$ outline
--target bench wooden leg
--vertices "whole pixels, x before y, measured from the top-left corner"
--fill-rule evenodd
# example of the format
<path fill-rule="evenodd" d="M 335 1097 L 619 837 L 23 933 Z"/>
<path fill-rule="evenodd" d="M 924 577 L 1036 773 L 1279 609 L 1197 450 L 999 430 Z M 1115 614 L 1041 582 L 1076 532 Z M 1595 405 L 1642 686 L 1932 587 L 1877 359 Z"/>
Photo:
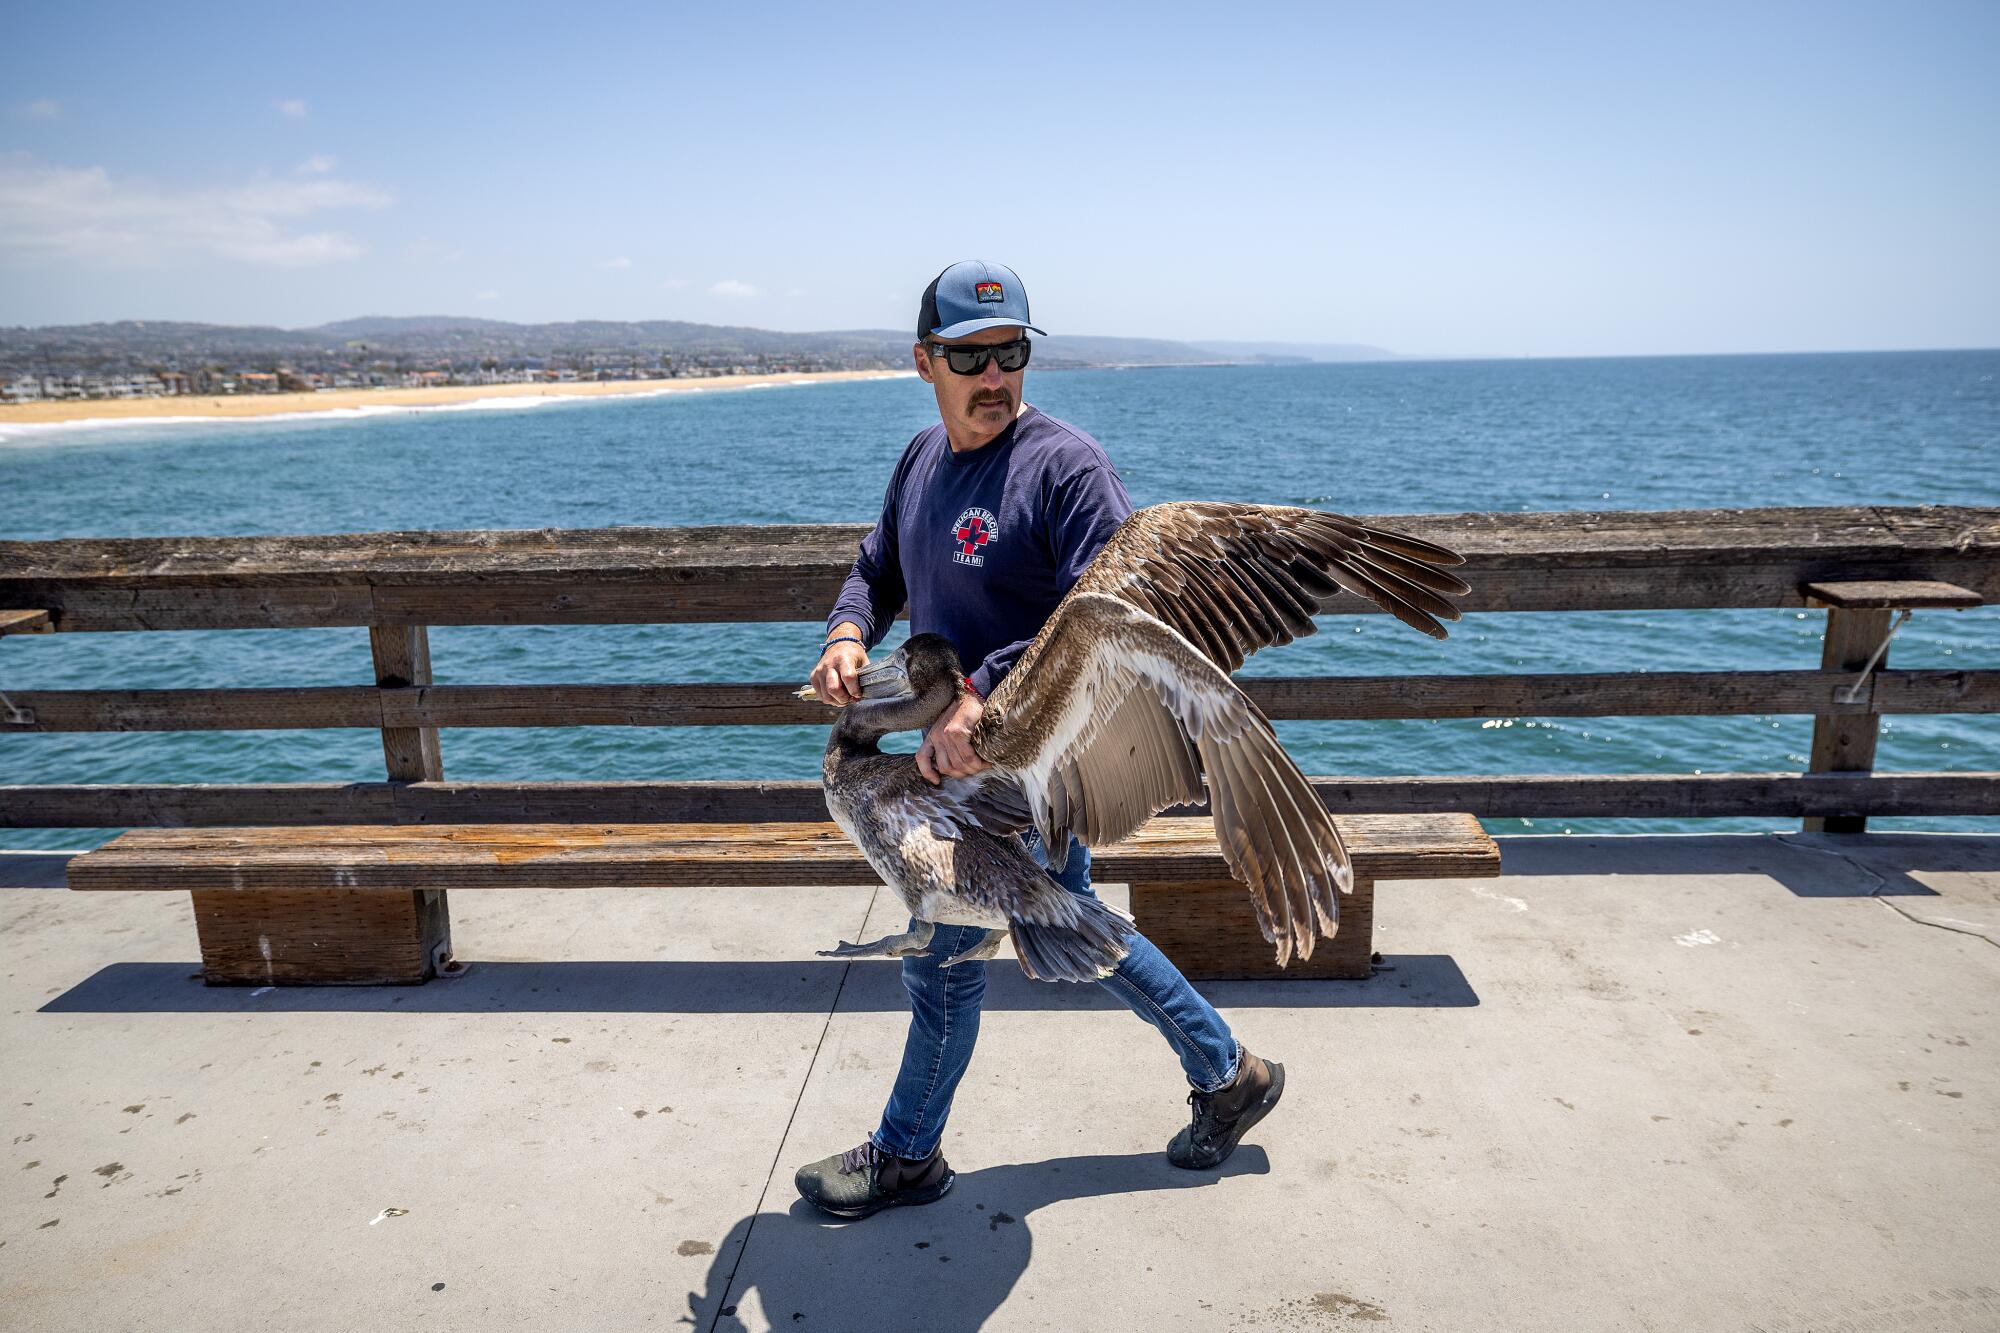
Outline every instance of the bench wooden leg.
<path fill-rule="evenodd" d="M 195 890 L 191 892 L 201 950 L 204 981 L 211 985 L 340 985 L 417 984 L 437 975 L 455 975 L 464 968 L 450 960 L 450 931 L 446 894 L 440 890 L 381 891 L 377 890 Z"/>
<path fill-rule="evenodd" d="M 1294 960 L 1282 970 L 1275 965 L 1273 947 L 1259 933 L 1247 889 L 1236 881 L 1139 883 L 1130 885 L 1132 914 L 1138 927 L 1189 979 L 1204 980 L 1269 978 L 1365 978 L 1371 975 L 1373 878 L 1357 874 L 1353 893 L 1340 896 L 1339 932 L 1332 940 L 1320 939 L 1310 961 Z"/>

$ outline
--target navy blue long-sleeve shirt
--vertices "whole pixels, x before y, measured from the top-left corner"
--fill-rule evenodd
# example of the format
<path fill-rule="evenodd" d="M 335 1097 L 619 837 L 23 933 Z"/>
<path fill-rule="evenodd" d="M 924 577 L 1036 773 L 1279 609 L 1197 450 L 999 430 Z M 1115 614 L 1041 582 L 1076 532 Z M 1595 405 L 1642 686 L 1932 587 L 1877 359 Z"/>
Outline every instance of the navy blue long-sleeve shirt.
<path fill-rule="evenodd" d="M 918 434 L 907 446 L 888 484 L 881 518 L 864 540 L 828 622 L 829 629 L 847 620 L 859 626 L 870 649 L 882 640 L 906 599 L 913 633 L 939 633 L 953 644 L 982 698 L 1004 677 L 1077 578 L 1133 507 L 1104 449 L 1088 435 L 1030 406 L 1001 434 L 979 449 L 955 455 L 941 421 Z"/>

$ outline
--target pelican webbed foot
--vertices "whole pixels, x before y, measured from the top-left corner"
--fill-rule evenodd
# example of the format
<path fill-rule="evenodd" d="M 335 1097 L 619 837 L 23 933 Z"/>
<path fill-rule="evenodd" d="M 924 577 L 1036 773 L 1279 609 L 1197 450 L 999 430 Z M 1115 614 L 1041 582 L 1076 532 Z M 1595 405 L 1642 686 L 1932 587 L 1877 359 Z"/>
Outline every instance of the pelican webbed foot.
<path fill-rule="evenodd" d="M 988 931 L 980 942 L 965 951 L 946 960 L 938 966 L 948 968 L 964 962 L 975 960 L 989 960 L 996 956 L 1001 945 L 1010 936 L 1006 929 L 994 929 Z"/>
<path fill-rule="evenodd" d="M 862 943 L 841 942 L 835 949 L 817 951 L 818 956 L 847 958 L 880 956 L 897 958 L 929 956 L 927 947 L 934 933 L 934 924 L 920 920 L 911 930 Z"/>

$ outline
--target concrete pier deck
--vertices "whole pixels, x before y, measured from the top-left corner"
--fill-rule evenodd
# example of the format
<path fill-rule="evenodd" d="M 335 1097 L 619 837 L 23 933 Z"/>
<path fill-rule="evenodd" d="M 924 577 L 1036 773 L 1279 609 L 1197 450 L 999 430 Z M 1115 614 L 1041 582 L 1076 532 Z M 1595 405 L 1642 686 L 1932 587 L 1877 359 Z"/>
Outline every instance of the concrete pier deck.
<path fill-rule="evenodd" d="M 1218 1174 L 1177 1172 L 1161 1151 L 1186 1114 L 1179 1068 L 1154 1033 L 1098 989 L 1043 986 L 996 962 L 979 1047 L 944 1143 L 958 1182 L 941 1202 L 846 1225 L 820 1221 L 793 1198 L 793 1169 L 858 1142 L 879 1115 L 907 1018 L 894 964 L 816 959 L 812 950 L 891 925 L 889 895 L 866 889 L 454 893 L 454 942 L 469 974 L 412 988 L 211 989 L 200 982 L 186 896 L 66 892 L 59 855 L 0 853 L 0 1135 L 0 1326 L 10 1330 L 903 1330 L 1663 1330 L 1992 1330 L 2000 1317 L 2000 837 L 1925 835 L 1505 839 L 1502 879 L 1381 886 L 1376 944 L 1388 967 L 1369 981 L 1205 984 L 1249 1047 L 1287 1064 L 1286 1099 Z"/>

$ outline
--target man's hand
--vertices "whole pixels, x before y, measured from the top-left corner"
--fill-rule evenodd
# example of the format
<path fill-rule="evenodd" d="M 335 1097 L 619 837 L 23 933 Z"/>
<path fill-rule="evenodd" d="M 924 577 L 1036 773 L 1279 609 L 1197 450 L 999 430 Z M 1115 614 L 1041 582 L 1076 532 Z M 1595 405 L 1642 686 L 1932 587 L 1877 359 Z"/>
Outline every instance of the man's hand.
<path fill-rule="evenodd" d="M 859 642 L 839 642 L 826 647 L 810 678 L 810 684 L 821 699 L 836 706 L 848 704 L 860 698 L 860 690 L 856 677 L 860 669 L 868 664 L 869 658 L 865 648 Z M 833 631 L 834 636 L 851 635 L 860 637 L 859 627 L 844 622 Z"/>
<path fill-rule="evenodd" d="M 915 756 L 917 767 L 927 781 L 937 785 L 945 777 L 968 776 L 992 766 L 973 751 L 970 744 L 971 734 L 984 709 L 984 702 L 976 695 L 968 692 L 932 724 Z"/>

